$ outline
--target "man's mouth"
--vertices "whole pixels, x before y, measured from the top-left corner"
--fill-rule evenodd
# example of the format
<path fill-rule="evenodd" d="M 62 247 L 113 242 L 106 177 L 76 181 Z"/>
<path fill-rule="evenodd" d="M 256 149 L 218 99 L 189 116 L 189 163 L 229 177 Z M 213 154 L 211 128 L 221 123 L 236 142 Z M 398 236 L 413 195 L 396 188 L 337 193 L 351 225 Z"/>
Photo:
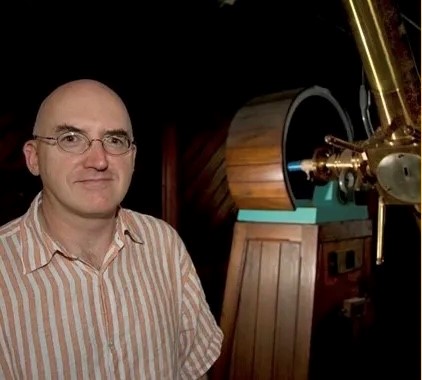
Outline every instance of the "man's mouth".
<path fill-rule="evenodd" d="M 86 178 L 88 179 L 84 179 L 76 181 L 78 183 L 86 187 L 95 189 L 96 188 L 102 188 L 107 187 L 112 180 L 111 178 Z"/>

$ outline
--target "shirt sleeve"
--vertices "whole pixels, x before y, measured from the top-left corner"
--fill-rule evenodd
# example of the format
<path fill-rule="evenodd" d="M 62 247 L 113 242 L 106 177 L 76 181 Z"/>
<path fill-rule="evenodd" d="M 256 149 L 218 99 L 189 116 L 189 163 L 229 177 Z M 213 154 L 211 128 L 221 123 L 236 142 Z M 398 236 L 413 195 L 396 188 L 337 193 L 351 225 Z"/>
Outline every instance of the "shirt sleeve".
<path fill-rule="evenodd" d="M 186 249 L 182 249 L 181 260 L 181 264 L 183 287 L 183 291 L 181 325 L 179 340 L 179 360 L 181 367 L 181 379 L 197 379 L 204 375 L 217 359 L 220 354 L 223 337 L 223 333 L 217 324 L 208 304 L 199 278 L 190 257 L 186 251 Z"/>

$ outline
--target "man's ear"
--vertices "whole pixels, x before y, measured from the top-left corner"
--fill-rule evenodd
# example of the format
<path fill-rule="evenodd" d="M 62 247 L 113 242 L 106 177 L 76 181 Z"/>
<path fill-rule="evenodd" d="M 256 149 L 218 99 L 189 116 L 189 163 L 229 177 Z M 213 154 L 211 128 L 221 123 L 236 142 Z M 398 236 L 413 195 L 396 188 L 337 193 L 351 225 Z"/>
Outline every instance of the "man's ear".
<path fill-rule="evenodd" d="M 38 176 L 39 174 L 39 164 L 38 159 L 37 144 L 34 140 L 30 140 L 25 143 L 23 147 L 23 152 L 25 156 L 26 164 L 29 170 L 34 176 Z"/>
<path fill-rule="evenodd" d="M 133 163 L 133 172 L 135 169 L 136 157 L 137 151 L 137 147 L 135 144 L 133 147 L 133 159 L 132 157 Z"/>

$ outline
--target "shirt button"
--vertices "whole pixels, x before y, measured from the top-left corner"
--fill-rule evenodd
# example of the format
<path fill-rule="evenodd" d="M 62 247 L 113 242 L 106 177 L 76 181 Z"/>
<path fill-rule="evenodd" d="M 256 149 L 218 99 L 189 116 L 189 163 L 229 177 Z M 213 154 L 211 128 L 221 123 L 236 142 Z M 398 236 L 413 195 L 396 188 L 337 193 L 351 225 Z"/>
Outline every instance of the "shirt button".
<path fill-rule="evenodd" d="M 114 346 L 113 341 L 110 341 L 108 344 L 110 350 L 114 350 Z"/>

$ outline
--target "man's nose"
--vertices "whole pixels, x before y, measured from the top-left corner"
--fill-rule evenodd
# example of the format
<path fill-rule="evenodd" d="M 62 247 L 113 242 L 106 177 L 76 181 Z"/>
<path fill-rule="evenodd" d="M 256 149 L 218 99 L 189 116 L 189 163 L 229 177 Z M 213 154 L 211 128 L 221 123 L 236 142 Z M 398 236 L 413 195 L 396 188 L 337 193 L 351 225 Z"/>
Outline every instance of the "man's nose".
<path fill-rule="evenodd" d="M 94 168 L 98 170 L 103 170 L 107 169 L 108 165 L 108 156 L 106 152 L 100 139 L 93 139 L 89 148 L 86 153 L 86 166 Z"/>

